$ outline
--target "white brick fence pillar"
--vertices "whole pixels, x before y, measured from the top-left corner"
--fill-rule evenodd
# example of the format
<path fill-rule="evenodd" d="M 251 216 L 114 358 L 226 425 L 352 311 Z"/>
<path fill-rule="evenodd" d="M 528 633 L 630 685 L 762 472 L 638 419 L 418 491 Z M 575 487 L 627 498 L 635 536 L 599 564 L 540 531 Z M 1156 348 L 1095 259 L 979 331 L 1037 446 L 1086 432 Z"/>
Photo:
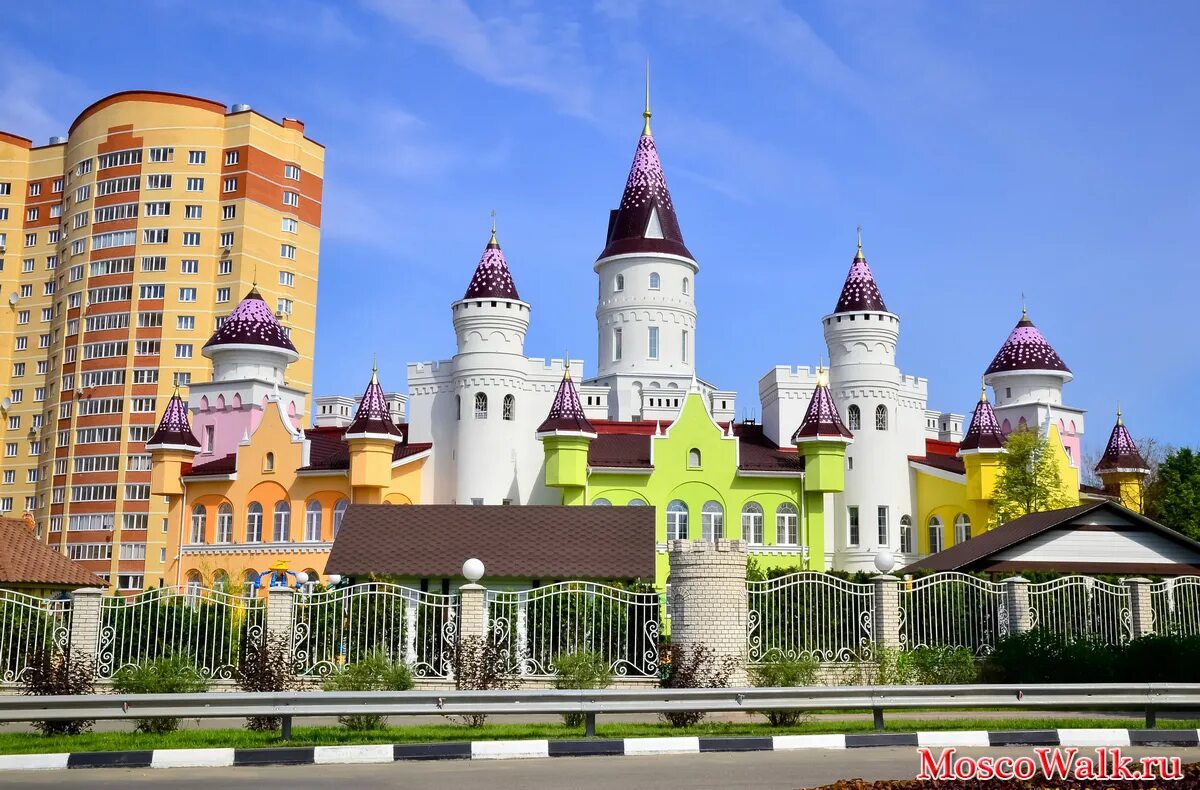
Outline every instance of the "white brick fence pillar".
<path fill-rule="evenodd" d="M 476 583 L 469 583 L 461 586 L 458 591 L 460 608 L 458 627 L 459 640 L 471 637 L 484 638 L 487 634 L 486 588 Z"/>
<path fill-rule="evenodd" d="M 290 649 L 294 646 L 295 597 L 296 591 L 289 587 L 279 586 L 268 588 L 265 631 L 267 638 L 272 640 L 278 638 L 283 639 Z"/>
<path fill-rule="evenodd" d="M 690 653 L 697 645 L 705 645 L 720 663 L 732 657 L 734 668 L 729 681 L 732 686 L 746 686 L 748 606 L 746 579 L 746 541 L 721 539 L 714 542 L 672 540 L 668 545 L 671 591 L 670 595 L 672 643 Z"/>
<path fill-rule="evenodd" d="M 881 575 L 872 578 L 874 606 L 873 613 L 873 636 L 876 647 L 881 650 L 899 651 L 901 644 L 901 617 L 899 601 L 899 578 L 891 575 Z"/>
<path fill-rule="evenodd" d="M 1029 590 L 1029 580 L 1019 576 L 1015 576 L 1004 580 L 1005 586 L 1005 603 L 1008 620 L 1008 636 L 1014 636 L 1028 632 L 1033 628 Z"/>
<path fill-rule="evenodd" d="M 104 590 L 97 588 L 81 588 L 71 592 L 71 626 L 69 646 L 72 657 L 77 660 L 94 660 L 98 657 L 101 625 L 101 609 Z"/>
<path fill-rule="evenodd" d="M 1123 582 L 1127 588 L 1129 599 L 1130 627 L 1131 638 L 1136 639 L 1154 633 L 1153 612 L 1149 579 L 1138 577 L 1124 579 Z"/>

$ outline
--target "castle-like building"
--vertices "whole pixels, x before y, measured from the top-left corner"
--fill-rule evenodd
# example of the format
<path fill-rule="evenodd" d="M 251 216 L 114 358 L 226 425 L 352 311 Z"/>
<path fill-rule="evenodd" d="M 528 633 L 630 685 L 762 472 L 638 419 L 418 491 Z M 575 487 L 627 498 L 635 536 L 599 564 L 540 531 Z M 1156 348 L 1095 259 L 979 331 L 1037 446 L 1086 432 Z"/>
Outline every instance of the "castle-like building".
<path fill-rule="evenodd" d="M 1105 489 L 1079 485 L 1084 411 L 1064 404 L 1063 389 L 1073 374 L 1025 313 L 985 370 L 983 395 L 970 416 L 929 408 L 927 379 L 902 373 L 895 362 L 902 318 L 889 310 L 860 243 L 832 312 L 822 318 L 829 367 L 773 366 L 759 381 L 762 423 L 734 420 L 737 395 L 702 378 L 695 369 L 700 265 L 686 245 L 651 130 L 649 107 L 620 203 L 608 218 L 606 241 L 596 262 L 598 358 L 591 376 L 582 361 L 528 357 L 524 342 L 535 307 L 523 300 L 494 229 L 463 294 L 449 306 L 456 344 L 452 358 L 408 365 L 408 395 L 386 395 L 375 372 L 363 396 L 315 398 L 313 427 L 304 428 L 306 393 L 283 385 L 284 371 L 297 354 L 256 291 L 251 291 L 203 349 L 213 362 L 212 382 L 191 384 L 187 402 L 173 398 L 152 441 L 155 494 L 170 497 L 174 554 L 165 583 L 256 573 L 279 559 L 318 576 L 349 502 L 408 504 L 651 506 L 657 509 L 658 583 L 665 582 L 668 539 L 744 538 L 761 566 L 867 570 L 882 548 L 903 564 L 976 536 L 993 525 L 992 498 L 1006 434 L 1022 426 L 1047 436 L 1069 501 L 1110 496 L 1138 509 L 1146 466 L 1119 418 L 1099 469 Z"/>

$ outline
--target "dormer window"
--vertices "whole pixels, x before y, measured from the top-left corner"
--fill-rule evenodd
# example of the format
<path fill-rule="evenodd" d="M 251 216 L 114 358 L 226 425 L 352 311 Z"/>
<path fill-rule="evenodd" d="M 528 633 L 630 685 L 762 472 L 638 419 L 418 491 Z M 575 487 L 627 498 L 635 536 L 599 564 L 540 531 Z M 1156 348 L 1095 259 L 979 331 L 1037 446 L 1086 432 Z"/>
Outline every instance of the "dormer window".
<path fill-rule="evenodd" d="M 652 272 L 649 277 L 649 288 L 652 290 L 661 290 L 661 276 L 656 272 Z"/>

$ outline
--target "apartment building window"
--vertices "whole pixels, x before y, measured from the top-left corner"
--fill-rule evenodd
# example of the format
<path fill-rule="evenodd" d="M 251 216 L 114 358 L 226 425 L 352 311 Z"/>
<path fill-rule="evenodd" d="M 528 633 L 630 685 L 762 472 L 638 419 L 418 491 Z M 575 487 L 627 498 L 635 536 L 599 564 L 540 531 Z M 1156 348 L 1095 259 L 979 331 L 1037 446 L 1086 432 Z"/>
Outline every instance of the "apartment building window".
<path fill-rule="evenodd" d="M 140 398 L 131 398 L 131 412 L 136 413 L 156 413 L 156 398 L 150 397 L 144 397 Z"/>
<path fill-rule="evenodd" d="M 283 204 L 287 206 L 296 207 L 299 205 L 299 196 L 296 192 L 285 190 L 283 193 Z"/>
<path fill-rule="evenodd" d="M 280 251 L 280 256 L 285 259 L 292 260 L 296 260 L 296 247 L 293 245 L 285 244 L 281 244 Z"/>
<path fill-rule="evenodd" d="M 231 220 L 236 218 L 236 205 L 232 204 L 222 206 L 222 220 Z"/>
<path fill-rule="evenodd" d="M 288 287 L 294 287 L 295 276 L 293 272 L 285 271 L 279 271 L 279 284 Z"/>
<path fill-rule="evenodd" d="M 97 196 L 102 196 L 119 193 L 139 191 L 141 185 L 140 176 L 131 176 L 127 177 L 114 178 L 96 182 L 96 192 Z"/>
<path fill-rule="evenodd" d="M 188 160 L 188 165 L 202 165 L 206 163 L 206 152 L 201 150 L 194 150 L 189 151 Z"/>
<path fill-rule="evenodd" d="M 322 515 L 321 502 L 314 500 L 307 504 L 305 514 L 305 541 L 312 542 L 321 540 L 322 520 Z"/>
<path fill-rule="evenodd" d="M 179 302 L 196 302 L 197 298 L 197 289 L 193 287 L 184 287 L 179 289 Z"/>
<path fill-rule="evenodd" d="M 181 262 L 181 273 L 186 274 L 198 274 L 199 261 L 194 259 L 183 259 Z"/>
<path fill-rule="evenodd" d="M 219 260 L 218 273 L 220 275 L 228 275 L 232 273 L 232 260 Z"/>
<path fill-rule="evenodd" d="M 200 246 L 201 234 L 198 232 L 184 232 L 182 242 L 183 246 L 188 247 L 196 247 Z"/>
<path fill-rule="evenodd" d="M 153 147 L 149 149 L 149 161 L 161 163 L 174 161 L 174 147 Z"/>
<path fill-rule="evenodd" d="M 231 166 L 239 163 L 239 152 L 236 150 L 225 151 L 225 166 Z"/>
<path fill-rule="evenodd" d="M 145 204 L 145 216 L 149 217 L 166 216 L 170 216 L 170 202 L 166 201 L 156 201 L 154 202 L 149 202 Z"/>
<path fill-rule="evenodd" d="M 30 319 L 30 311 L 26 310 L 18 311 L 18 316 L 17 323 L 20 325 L 28 324 Z"/>
<path fill-rule="evenodd" d="M 202 219 L 202 206 L 189 204 L 190 205 L 185 205 L 185 219 Z"/>
<path fill-rule="evenodd" d="M 122 528 L 127 531 L 144 530 L 148 529 L 148 514 L 124 514 L 122 521 Z"/>
<path fill-rule="evenodd" d="M 84 268 L 82 264 L 78 264 L 71 267 L 68 272 L 68 282 L 76 282 L 82 279 L 84 275 Z"/>
<path fill-rule="evenodd" d="M 161 284 L 148 284 L 139 286 L 139 299 L 160 300 L 165 298 L 165 285 Z"/>
<path fill-rule="evenodd" d="M 292 315 L 293 305 L 292 299 L 280 298 L 277 302 L 277 312 L 283 315 L 288 316 Z"/>
<path fill-rule="evenodd" d="M 136 454 L 127 456 L 127 465 L 126 467 L 128 471 L 150 471 L 152 468 L 152 457 L 147 454 Z"/>
<path fill-rule="evenodd" d="M 52 186 L 52 192 L 58 194 L 63 193 L 64 182 L 61 177 L 54 180 Z"/>
<path fill-rule="evenodd" d="M 204 188 L 204 178 L 200 177 L 189 177 L 186 181 L 186 190 L 189 192 L 202 192 Z"/>
<path fill-rule="evenodd" d="M 165 272 L 167 268 L 167 258 L 164 256 L 147 256 L 142 258 L 141 269 L 144 272 Z"/>
<path fill-rule="evenodd" d="M 90 199 L 91 191 L 91 185 L 82 185 L 76 189 L 75 196 L 75 203 L 81 203 Z"/>
<path fill-rule="evenodd" d="M 22 351 L 28 348 L 28 336 L 18 336 L 15 340 L 15 351 Z"/>
<path fill-rule="evenodd" d="M 191 372 L 177 372 L 173 374 L 173 385 L 177 387 L 182 387 L 189 386 L 191 382 Z"/>
<path fill-rule="evenodd" d="M 288 233 L 297 233 L 298 227 L 298 223 L 296 219 L 285 217 L 281 221 L 281 231 Z"/>
<path fill-rule="evenodd" d="M 167 189 L 171 188 L 173 179 L 171 174 L 151 174 L 146 177 L 146 188 L 150 190 Z"/>
<path fill-rule="evenodd" d="M 181 315 L 177 317 L 177 330 L 184 331 L 194 330 L 195 326 L 195 317 L 190 315 Z"/>
<path fill-rule="evenodd" d="M 32 247 L 37 245 L 37 233 L 27 233 L 25 236 L 25 247 Z"/>
<path fill-rule="evenodd" d="M 148 244 L 167 244 L 169 236 L 169 229 L 163 228 L 155 229 L 144 229 L 143 234 L 143 243 Z"/>
<path fill-rule="evenodd" d="M 216 289 L 216 299 L 217 303 L 222 303 L 229 302 L 231 290 L 227 287 L 224 287 Z"/>
<path fill-rule="evenodd" d="M 151 437 L 155 429 L 155 425 L 140 425 L 138 426 L 130 426 L 129 431 L 129 441 L 134 442 L 145 442 Z"/>
<path fill-rule="evenodd" d="M 97 169 L 102 170 L 115 167 L 142 163 L 142 153 L 141 149 L 131 149 L 127 150 L 103 154 L 97 156 Z"/>
<path fill-rule="evenodd" d="M 235 192 L 238 187 L 238 179 L 235 177 L 230 177 L 223 180 L 223 192 L 228 193 Z"/>
<path fill-rule="evenodd" d="M 648 359 L 659 359 L 659 328 L 653 326 L 648 328 Z"/>
<path fill-rule="evenodd" d="M 34 402 L 45 402 L 46 387 L 35 387 Z"/>
<path fill-rule="evenodd" d="M 39 336 L 39 343 L 38 347 L 42 349 L 50 347 L 51 334 L 43 334 Z"/>
<path fill-rule="evenodd" d="M 220 237 L 220 246 L 224 248 L 230 248 L 233 246 L 235 237 L 233 232 L 223 232 Z"/>
<path fill-rule="evenodd" d="M 137 340 L 135 343 L 135 356 L 157 356 L 160 354 L 161 340 Z"/>
<path fill-rule="evenodd" d="M 11 182 L 0 182 L 0 196 L 6 196 L 11 195 Z"/>
<path fill-rule="evenodd" d="M 56 476 L 65 475 L 67 471 L 67 459 L 57 459 L 54 463 L 54 475 Z"/>
<path fill-rule="evenodd" d="M 137 324 L 138 328 L 152 328 L 161 327 L 163 323 L 163 313 L 160 311 L 144 311 L 138 313 L 138 317 Z"/>
<path fill-rule="evenodd" d="M 100 207 L 94 210 L 94 222 L 98 223 L 137 218 L 139 203 L 126 203 L 116 205 Z M 75 227 L 77 228 L 87 224 L 87 211 L 75 215 Z M 82 216 L 82 222 L 79 221 Z"/>
<path fill-rule="evenodd" d="M 3 474 L 3 484 L 8 485 L 15 484 L 16 480 L 16 470 L 5 470 Z"/>
<path fill-rule="evenodd" d="M 22 273 L 30 273 L 34 271 L 36 263 L 34 258 L 28 258 L 22 260 Z M 31 293 L 32 285 L 26 285 L 22 288 L 29 288 Z"/>
<path fill-rule="evenodd" d="M 175 357 L 182 359 L 192 358 L 193 354 L 192 352 L 193 348 L 192 344 L 176 344 L 175 349 Z"/>
<path fill-rule="evenodd" d="M 39 219 L 40 215 L 40 208 L 36 207 L 27 210 L 26 215 L 26 221 L 35 221 Z"/>
<path fill-rule="evenodd" d="M 21 418 L 19 415 L 9 416 L 8 425 L 8 430 L 19 430 L 21 423 Z"/>
<path fill-rule="evenodd" d="M 63 204 L 55 204 L 50 207 L 50 212 L 49 216 L 52 218 L 61 218 L 63 211 Z"/>
<path fill-rule="evenodd" d="M 13 508 L 13 497 L 2 497 L 0 500 L 0 512 L 5 512 L 3 513 L 11 512 Z"/>
<path fill-rule="evenodd" d="M 82 254 L 87 251 L 87 238 L 77 239 L 72 242 L 71 249 L 71 255 L 74 256 Z"/>
<path fill-rule="evenodd" d="M 18 454 L 18 443 L 14 442 L 10 442 L 5 444 L 5 457 L 16 457 Z"/>
<path fill-rule="evenodd" d="M 301 169 L 299 166 L 292 164 L 287 164 L 284 168 L 284 178 L 291 180 L 300 180 L 301 176 Z"/>
<path fill-rule="evenodd" d="M 35 468 L 27 469 L 27 483 L 34 483 L 38 482 L 39 478 L 39 470 Z"/>
<path fill-rule="evenodd" d="M 52 255 L 46 257 L 46 270 L 54 270 L 57 268 L 58 260 L 58 255 Z"/>
<path fill-rule="evenodd" d="M 68 522 L 68 531 L 109 531 L 113 530 L 114 518 L 112 514 L 86 514 L 84 515 L 74 515 L 69 517 Z"/>
<path fill-rule="evenodd" d="M 41 192 L 41 184 L 37 182 L 29 184 L 28 194 L 32 197 L 40 196 Z"/>
<path fill-rule="evenodd" d="M 859 507 L 851 506 L 847 508 L 848 516 L 848 537 L 847 541 L 849 546 L 858 547 L 860 540 Z"/>
<path fill-rule="evenodd" d="M 156 368 L 138 368 L 133 370 L 133 384 L 157 384 L 159 379 L 159 370 Z"/>
<path fill-rule="evenodd" d="M 878 506 L 877 513 L 878 543 L 879 547 L 884 548 L 888 546 L 890 541 L 889 516 L 889 506 Z"/>

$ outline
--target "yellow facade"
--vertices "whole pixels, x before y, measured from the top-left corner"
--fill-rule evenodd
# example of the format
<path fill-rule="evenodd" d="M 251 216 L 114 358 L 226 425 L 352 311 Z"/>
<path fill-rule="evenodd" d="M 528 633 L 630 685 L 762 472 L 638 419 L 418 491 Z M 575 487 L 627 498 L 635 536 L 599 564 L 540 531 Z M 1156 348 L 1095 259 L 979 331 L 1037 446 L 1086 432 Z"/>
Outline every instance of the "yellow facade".
<path fill-rule="evenodd" d="M 254 281 L 289 331 L 301 358 L 289 368 L 289 386 L 311 388 L 324 162 L 324 147 L 305 137 L 303 123 L 286 118 L 280 123 L 247 109 L 185 96 L 147 91 L 115 94 L 83 110 L 63 142 L 38 149 L 22 138 L 0 133 L 0 232 L 7 248 L 0 255 L 0 298 L 17 300 L 0 308 L 0 394 L 16 401 L 4 417 L 6 448 L 0 466 L 6 475 L 0 503 L 35 515 L 40 536 L 122 588 L 136 589 L 165 574 L 163 521 L 169 517 L 162 498 L 150 496 L 151 461 L 142 446 L 173 389 L 209 375 L 199 349 Z"/>
<path fill-rule="evenodd" d="M 419 501 L 422 471 L 428 453 L 417 453 L 393 462 L 393 443 L 370 439 L 349 439 L 349 469 L 305 469 L 304 446 L 277 403 L 270 403 L 254 433 L 237 450 L 236 472 L 202 477 L 187 472 L 173 450 L 155 450 L 155 480 L 161 466 L 163 483 L 182 477 L 181 492 L 173 495 L 168 487 L 153 493 L 169 497 L 162 584 L 182 584 L 197 577 L 208 584 L 223 575 L 237 582 L 282 560 L 290 568 L 322 576 L 340 516 L 339 504 L 412 504 Z M 255 502 L 262 508 L 261 540 L 252 540 L 250 512 Z M 381 461 L 376 447 L 363 454 L 363 443 L 386 444 L 386 461 Z M 223 506 L 230 521 L 228 534 L 222 533 Z M 276 512 L 287 510 L 286 534 Z M 151 587 L 159 582 L 156 578 L 146 580 Z"/>

